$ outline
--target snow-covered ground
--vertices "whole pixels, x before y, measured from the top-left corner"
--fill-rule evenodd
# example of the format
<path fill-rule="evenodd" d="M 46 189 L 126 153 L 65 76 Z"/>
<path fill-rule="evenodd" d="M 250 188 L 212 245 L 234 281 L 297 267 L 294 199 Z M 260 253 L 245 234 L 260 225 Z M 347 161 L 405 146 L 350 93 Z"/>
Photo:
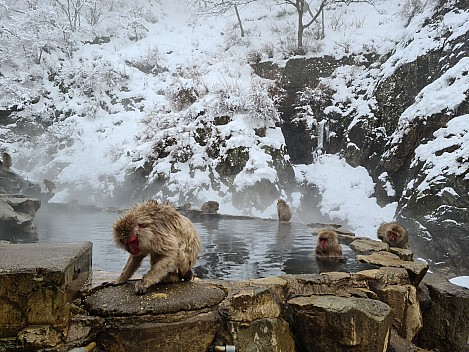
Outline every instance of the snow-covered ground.
<path fill-rule="evenodd" d="M 154 140 L 165 135 L 175 136 L 196 151 L 200 149 L 191 136 L 199 121 L 193 118 L 204 109 L 219 110 L 220 95 L 229 91 L 233 106 L 249 109 L 259 88 L 270 83 L 255 76 L 249 62 L 254 53 L 283 66 L 289 43 L 295 41 L 296 12 L 290 5 L 279 5 L 272 1 L 254 2 L 239 9 L 246 36 L 241 39 L 233 9 L 216 16 L 208 16 L 204 7 L 196 8 L 197 1 L 134 1 L 99 2 L 103 9 L 100 23 L 92 27 L 82 19 L 83 29 L 72 34 L 84 41 L 99 36 L 111 36 L 111 42 L 98 45 L 85 44 L 74 47 L 72 58 L 67 58 L 59 48 L 59 36 L 50 40 L 58 42 L 42 53 L 40 64 L 34 64 L 22 50 L 19 39 L 12 45 L 3 37 L 0 41 L 0 49 L 10 48 L 0 61 L 0 106 L 21 105 L 37 96 L 41 97 L 38 103 L 25 106 L 20 116 L 49 116 L 52 101 L 55 109 L 71 113 L 68 118 L 59 117 L 50 128 L 36 137 L 11 138 L 10 131 L 14 126 L 0 126 L 0 148 L 9 151 L 15 160 L 13 169 L 30 180 L 54 179 L 58 186 L 53 202 L 66 202 L 81 195 L 81 202 L 94 202 L 102 195 L 112 196 L 115 184 L 123 181 L 127 171 L 143 165 L 152 151 Z M 377 1 L 375 6 L 365 3 L 353 3 L 349 6 L 330 8 L 325 12 L 325 40 L 312 40 L 313 32 L 304 39 L 310 56 L 332 55 L 338 57 L 351 53 L 374 52 L 381 54 L 396 50 L 385 65 L 373 74 L 384 79 L 401 65 L 442 44 L 435 39 L 440 28 L 422 27 L 437 1 L 423 1 L 415 16 L 409 17 L 411 0 Z M 397 204 L 380 207 L 372 196 L 374 184 L 366 169 L 347 165 L 339 156 L 322 154 L 314 165 L 294 165 L 296 178 L 317 185 L 322 197 L 317 209 L 322 213 L 346 223 L 358 235 L 376 238 L 376 229 L 382 221 L 392 221 Z M 469 86 L 469 75 L 460 76 L 459 72 L 469 70 L 468 58 L 420 93 L 415 103 L 404 112 L 393 140 L 397 142 L 413 119 L 424 118 L 429 112 L 457 108 Z M 249 166 L 256 172 L 238 175 L 235 184 L 241 187 L 260 178 L 276 178 L 261 145 L 253 144 L 252 127 L 260 122 L 234 117 L 228 127 L 232 143 L 250 148 Z M 466 147 L 464 153 L 469 154 L 468 115 L 453 119 L 434 141 L 417 148 L 417 158 L 433 165 L 426 170 L 428 182 L 452 167 L 454 171 L 456 155 L 429 158 L 436 145 L 457 137 Z M 197 170 L 191 175 L 189 166 L 196 168 L 210 162 L 203 154 L 194 154 L 190 164 L 178 164 L 181 169 L 172 185 L 176 190 L 210 183 L 208 172 Z M 372 90 L 370 77 L 345 67 L 328 83 L 336 89 L 335 99 L 340 100 L 351 94 L 344 81 Z M 32 31 L 18 11 L 2 10 L 4 28 L 16 30 L 25 41 Z M 454 35 L 467 31 L 469 12 L 455 12 L 447 16 L 441 25 L 454 29 Z M 185 109 L 175 106 L 169 98 L 183 88 L 189 88 L 198 93 L 198 102 Z M 202 188 L 197 194 L 200 200 L 217 199 L 226 213 L 240 213 L 228 200 L 212 189 Z M 263 144 L 275 146 L 285 143 L 278 127 L 264 138 Z M 150 64 L 163 69 L 157 74 L 146 74 L 135 68 L 136 64 Z M 366 117 L 373 101 L 357 100 L 352 105 Z M 275 217 L 275 204 L 252 215 Z M 167 160 L 160 160 L 158 172 L 169 173 L 171 166 Z M 299 205 L 300 194 L 291 194 L 293 210 Z M 272 125 L 276 118 L 268 105 L 264 108 Z M 469 278 L 453 279 L 456 284 L 469 287 Z M 57 81 L 65 82 L 68 90 L 59 89 Z M 129 39 L 133 33 L 141 37 L 138 41 Z M 0 1 L 8 9 L 9 2 Z M 57 76 L 50 79 L 51 71 Z"/>

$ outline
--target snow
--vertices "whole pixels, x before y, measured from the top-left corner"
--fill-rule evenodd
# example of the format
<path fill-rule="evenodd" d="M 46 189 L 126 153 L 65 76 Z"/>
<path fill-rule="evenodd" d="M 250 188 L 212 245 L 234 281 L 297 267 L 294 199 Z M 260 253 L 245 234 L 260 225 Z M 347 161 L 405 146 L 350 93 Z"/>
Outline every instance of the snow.
<path fill-rule="evenodd" d="M 111 42 L 98 45 L 80 45 L 73 49 L 72 58 L 67 59 L 58 49 L 43 54 L 41 66 L 25 59 L 20 45 L 9 45 L 1 61 L 0 105 L 20 104 L 40 94 L 40 103 L 27 106 L 22 116 L 49 114 L 51 100 L 62 115 L 54 118 L 54 124 L 38 137 L 30 135 L 23 139 L 7 139 L 8 132 L 14 125 L 0 127 L 0 148 L 8 149 L 13 154 L 15 171 L 32 180 L 53 179 L 60 187 L 52 202 L 65 202 L 76 196 L 83 202 L 97 202 L 104 196 L 112 197 L 116 183 L 122 182 L 128 171 L 143 166 L 153 151 L 154 141 L 176 137 L 179 142 L 171 147 L 170 155 L 183 157 L 187 145 L 194 151 L 187 162 L 172 163 L 170 158 L 157 159 L 149 183 L 162 174 L 168 176 L 174 168 L 180 170 L 167 187 L 181 193 L 193 188 L 200 202 L 212 199 L 220 202 L 226 214 L 243 212 L 233 206 L 227 189 L 212 190 L 210 172 L 216 177 L 212 161 L 195 141 L 196 130 L 204 125 L 199 113 L 205 112 L 207 116 L 217 116 L 227 111 L 235 111 L 229 124 L 217 126 L 220 136 L 230 136 L 221 150 L 223 156 L 230 149 L 245 147 L 249 150 L 249 161 L 232 183 L 240 190 L 262 179 L 274 181 L 278 178 L 270 157 L 263 147 L 281 148 L 285 143 L 272 100 L 266 92 L 273 82 L 258 78 L 247 61 L 249 54 L 256 51 L 265 59 L 269 47 L 274 49 L 272 60 L 279 65 L 285 64 L 285 50 L 278 41 L 295 27 L 296 14 L 290 6 L 254 3 L 239 9 L 246 32 L 246 38 L 240 38 L 234 14 L 229 12 L 218 17 L 198 16 L 187 2 L 160 1 L 144 2 L 113 1 L 115 9 L 106 8 L 103 20 L 94 28 L 75 33 L 83 41 L 98 35 L 111 37 Z M 318 50 L 308 52 L 307 57 L 329 55 L 337 57 L 370 51 L 383 54 L 393 51 L 393 55 L 379 68 L 365 70 L 358 66 L 343 66 L 322 83 L 336 90 L 333 103 L 323 113 L 357 114 L 349 129 L 361 119 L 371 118 L 375 101 L 362 95 L 356 99 L 356 91 L 372 92 L 377 78 L 385 79 L 402 65 L 412 61 L 423 53 L 443 47 L 448 39 L 439 35 L 449 27 L 454 38 L 466 33 L 469 22 L 469 11 L 449 12 L 439 25 L 422 27 L 432 14 L 436 1 L 429 1 L 411 20 L 403 14 L 409 6 L 409 1 L 378 2 L 375 7 L 363 2 L 326 10 L 326 39 L 319 44 L 305 41 Z M 317 187 L 322 197 L 318 206 L 321 213 L 343 222 L 360 236 L 376 237 L 376 229 L 382 221 L 393 221 L 397 205 L 393 203 L 381 208 L 373 197 L 374 183 L 365 168 L 348 166 L 338 155 L 321 155 L 312 165 L 294 165 L 296 180 L 309 182 Z M 438 180 L 439 175 L 464 172 L 463 166 L 456 161 L 469 155 L 468 114 L 450 120 L 446 127 L 435 133 L 435 139 L 417 147 L 415 162 L 424 162 L 426 177 L 418 186 L 422 191 Z M 465 100 L 469 79 L 469 58 L 462 58 L 440 78 L 421 91 L 416 100 L 402 115 L 393 141 L 397 144 L 414 119 L 457 108 Z M 138 41 L 130 41 L 132 15 L 138 4 L 147 30 Z M 197 101 L 189 106 L 175 98 L 184 89 L 197 95 Z M 137 69 L 135 64 L 147 64 L 165 68 L 156 74 L 146 74 Z M 275 217 L 275 204 L 263 210 L 254 211 L 253 215 Z M 464 147 L 456 153 L 435 153 L 456 143 Z M 301 194 L 287 194 L 294 210 L 300 205 Z M 253 129 L 267 126 L 265 137 L 256 136 Z M 321 142 L 327 138 L 327 126 L 321 126 Z M 342 111 L 342 102 L 352 99 L 349 110 Z M 60 79 L 68 88 L 67 93 L 57 88 Z M 207 144 L 218 143 L 214 135 L 207 136 Z M 386 184 L 387 194 L 393 194 L 392 185 Z M 62 45 L 60 31 L 55 46 Z M 57 74 L 52 80 L 47 76 L 52 72 Z M 35 87 L 33 77 L 41 83 Z"/>
<path fill-rule="evenodd" d="M 295 168 L 296 176 L 299 181 L 305 180 L 317 186 L 322 197 L 319 206 L 322 213 L 334 218 L 347 222 L 349 226 L 361 236 L 372 238 L 376 238 L 376 232 L 380 223 L 392 220 L 396 211 L 397 203 L 391 203 L 382 208 L 376 203 L 376 199 L 372 197 L 374 184 L 366 169 L 362 167 L 353 168 L 342 159 L 335 155 L 323 155 L 318 158 L 317 162 L 311 165 L 297 165 Z"/>
<path fill-rule="evenodd" d="M 458 276 L 460 277 L 456 277 L 449 279 L 450 282 L 456 285 L 467 288 L 469 289 L 469 276 Z"/>

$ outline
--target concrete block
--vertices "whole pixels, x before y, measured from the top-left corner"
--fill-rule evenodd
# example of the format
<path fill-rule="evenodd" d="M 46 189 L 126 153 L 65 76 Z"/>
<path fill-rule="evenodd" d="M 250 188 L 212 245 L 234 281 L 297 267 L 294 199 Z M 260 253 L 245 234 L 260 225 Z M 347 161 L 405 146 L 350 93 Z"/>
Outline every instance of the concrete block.
<path fill-rule="evenodd" d="M 49 325 L 65 336 L 70 316 L 70 303 L 80 289 L 89 279 L 92 267 L 92 242 L 83 243 L 70 243 L 52 244 L 40 243 L 18 244 L 0 244 L 0 338 L 17 336 L 26 327 L 37 325 Z"/>

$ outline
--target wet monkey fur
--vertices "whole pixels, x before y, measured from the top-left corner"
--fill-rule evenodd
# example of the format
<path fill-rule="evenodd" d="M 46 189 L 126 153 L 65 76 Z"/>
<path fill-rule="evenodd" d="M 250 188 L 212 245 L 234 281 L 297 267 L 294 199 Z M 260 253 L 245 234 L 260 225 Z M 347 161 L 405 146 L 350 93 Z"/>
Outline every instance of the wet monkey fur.
<path fill-rule="evenodd" d="M 331 257 L 336 258 L 343 258 L 342 250 L 338 241 L 338 234 L 333 230 L 325 229 L 318 232 L 318 240 L 315 252 L 316 257 L 323 258 L 327 258 Z"/>
<path fill-rule="evenodd" d="M 182 280 L 189 281 L 193 278 L 192 268 L 196 262 L 201 246 L 200 238 L 192 222 L 186 217 L 178 213 L 175 208 L 167 204 L 159 204 L 154 199 L 134 205 L 115 221 L 113 227 L 114 239 L 117 245 L 130 253 L 129 258 L 122 273 L 111 285 L 117 285 L 125 283 L 135 272 L 139 267 L 142 261 L 146 256 L 150 257 L 151 268 L 135 286 L 135 293 L 144 294 L 150 286 L 160 282 L 171 283 L 177 282 Z"/>

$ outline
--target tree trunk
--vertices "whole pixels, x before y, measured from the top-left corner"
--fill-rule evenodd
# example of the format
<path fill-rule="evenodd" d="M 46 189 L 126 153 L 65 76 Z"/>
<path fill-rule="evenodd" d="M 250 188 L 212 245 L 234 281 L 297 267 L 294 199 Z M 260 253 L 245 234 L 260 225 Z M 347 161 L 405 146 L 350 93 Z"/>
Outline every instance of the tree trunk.
<path fill-rule="evenodd" d="M 244 37 L 244 31 L 241 20 L 238 9 L 236 4 L 235 3 L 234 7 L 236 14 L 240 29 L 240 33 L 241 37 Z"/>
<path fill-rule="evenodd" d="M 303 48 L 303 29 L 304 31 L 303 22 L 303 14 L 304 4 L 304 0 L 297 0 L 296 2 L 297 6 L 298 18 L 298 48 L 301 49 Z"/>

